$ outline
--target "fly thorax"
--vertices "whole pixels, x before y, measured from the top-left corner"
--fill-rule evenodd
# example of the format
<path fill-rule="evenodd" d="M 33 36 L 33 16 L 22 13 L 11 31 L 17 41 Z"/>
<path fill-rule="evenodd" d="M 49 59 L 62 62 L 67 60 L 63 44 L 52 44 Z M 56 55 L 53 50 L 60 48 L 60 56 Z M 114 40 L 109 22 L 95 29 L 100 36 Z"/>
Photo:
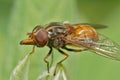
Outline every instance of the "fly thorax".
<path fill-rule="evenodd" d="M 65 44 L 65 43 L 62 36 L 57 35 L 57 36 L 52 37 L 49 41 L 48 46 L 50 46 L 56 48 L 60 48 L 64 46 Z"/>

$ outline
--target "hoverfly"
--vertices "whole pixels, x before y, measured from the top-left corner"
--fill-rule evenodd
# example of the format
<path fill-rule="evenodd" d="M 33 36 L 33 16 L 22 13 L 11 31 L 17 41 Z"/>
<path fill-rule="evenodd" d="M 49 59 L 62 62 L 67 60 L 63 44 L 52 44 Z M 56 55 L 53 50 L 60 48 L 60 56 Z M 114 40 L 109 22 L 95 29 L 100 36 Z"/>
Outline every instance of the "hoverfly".
<path fill-rule="evenodd" d="M 103 56 L 109 58 L 117 60 L 120 60 L 120 46 L 113 41 L 103 35 L 100 34 L 96 32 L 97 31 L 93 28 L 98 26 L 103 27 L 105 26 L 101 25 L 92 25 L 87 23 L 73 24 L 68 23 L 52 22 L 52 23 L 45 25 L 44 28 L 40 26 L 36 26 L 32 31 L 31 33 L 28 33 L 28 38 L 20 42 L 21 45 L 33 45 L 39 47 L 41 47 L 48 46 L 50 49 L 48 53 L 44 58 L 44 60 L 47 64 L 47 69 L 49 73 L 49 62 L 46 60 L 52 53 L 53 48 L 57 49 L 61 54 L 65 56 L 62 60 L 57 63 L 55 70 L 56 72 L 57 65 L 61 63 L 66 59 L 67 59 L 69 55 L 65 52 L 61 49 L 63 49 L 74 52 L 80 52 L 88 50 Z M 67 45 L 72 46 L 78 47 L 81 49 L 76 49 L 68 48 Z M 34 47 L 33 50 L 34 52 Z"/>

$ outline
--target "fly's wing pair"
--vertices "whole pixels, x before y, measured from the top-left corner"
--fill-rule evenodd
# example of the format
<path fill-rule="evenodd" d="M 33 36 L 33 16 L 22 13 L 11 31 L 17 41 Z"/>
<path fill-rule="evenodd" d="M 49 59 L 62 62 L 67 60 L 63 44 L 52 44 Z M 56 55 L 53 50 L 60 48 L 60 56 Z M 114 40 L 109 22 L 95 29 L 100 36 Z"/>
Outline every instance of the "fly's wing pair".
<path fill-rule="evenodd" d="M 99 34 L 99 39 L 96 43 L 95 41 L 91 47 L 89 47 L 90 50 L 96 53 L 105 57 L 110 58 L 116 60 L 120 60 L 120 46 L 116 43 L 110 39 L 106 37 L 103 35 Z M 87 47 L 87 46 L 86 45 L 86 47 Z"/>
<path fill-rule="evenodd" d="M 75 37 L 67 38 L 66 36 L 66 42 L 70 43 L 71 44 L 76 45 L 76 46 L 85 48 L 93 52 L 105 57 L 116 60 L 120 60 L 120 46 L 116 43 L 110 39 L 103 35 L 99 34 L 98 35 L 99 39 L 100 40 L 91 42 L 88 40 L 85 41 L 81 40 L 78 36 L 77 38 Z"/>

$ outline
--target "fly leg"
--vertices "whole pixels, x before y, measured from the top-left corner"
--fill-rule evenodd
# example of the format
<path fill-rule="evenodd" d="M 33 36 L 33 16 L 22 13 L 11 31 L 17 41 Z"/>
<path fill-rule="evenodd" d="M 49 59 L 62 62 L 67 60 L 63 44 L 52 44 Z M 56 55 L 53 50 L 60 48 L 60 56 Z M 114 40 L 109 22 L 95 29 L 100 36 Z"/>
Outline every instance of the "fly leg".
<path fill-rule="evenodd" d="M 50 49 L 48 53 L 44 58 L 44 60 L 47 65 L 47 70 L 49 74 L 49 61 L 48 63 L 47 58 L 51 55 L 52 51 L 52 47 L 49 47 Z"/>
<path fill-rule="evenodd" d="M 53 60 L 54 56 L 52 50 L 51 52 L 51 59 L 50 68 L 52 66 L 53 62 Z"/>
<path fill-rule="evenodd" d="M 88 50 L 86 49 L 74 49 L 68 48 L 65 46 L 62 48 L 68 51 L 76 52 L 80 52 Z"/>
<path fill-rule="evenodd" d="M 55 68 L 54 75 L 56 75 L 56 71 L 59 64 L 60 64 L 65 60 L 67 59 L 69 55 L 61 50 L 62 49 L 57 49 L 61 54 L 65 56 L 63 59 L 58 62 Z"/>
<path fill-rule="evenodd" d="M 35 50 L 35 46 L 33 46 L 33 48 L 31 52 L 29 53 L 32 54 L 33 54 Z"/>

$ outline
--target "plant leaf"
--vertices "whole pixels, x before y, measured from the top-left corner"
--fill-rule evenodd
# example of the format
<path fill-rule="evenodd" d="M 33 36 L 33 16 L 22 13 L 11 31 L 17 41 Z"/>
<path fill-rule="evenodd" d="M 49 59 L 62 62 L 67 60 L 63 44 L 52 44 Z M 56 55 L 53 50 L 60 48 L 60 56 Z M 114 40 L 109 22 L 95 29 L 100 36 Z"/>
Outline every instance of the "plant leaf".
<path fill-rule="evenodd" d="M 29 67 L 30 60 L 29 62 L 30 58 L 30 53 L 26 55 L 19 63 L 14 69 L 10 77 L 10 80 L 28 80 L 28 73 L 29 69 L 28 71 Z"/>
<path fill-rule="evenodd" d="M 57 68 L 57 70 L 56 75 L 52 75 L 54 74 L 55 66 L 51 67 L 50 72 L 49 74 L 47 71 L 43 72 L 42 76 L 41 74 L 40 74 L 37 79 L 38 80 L 68 80 L 68 79 L 64 66 L 61 64 L 59 64 Z"/>

